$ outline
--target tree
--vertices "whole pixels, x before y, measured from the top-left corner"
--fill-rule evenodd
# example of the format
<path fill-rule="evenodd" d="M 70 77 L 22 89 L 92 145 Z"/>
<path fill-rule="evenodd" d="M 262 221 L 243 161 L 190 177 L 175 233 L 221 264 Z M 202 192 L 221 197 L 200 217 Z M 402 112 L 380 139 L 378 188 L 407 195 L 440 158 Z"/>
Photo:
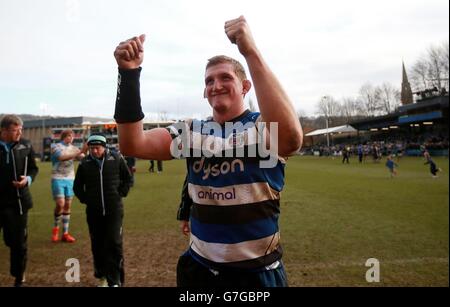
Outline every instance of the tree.
<path fill-rule="evenodd" d="M 443 44 L 442 42 L 442 49 L 443 55 L 441 59 L 442 61 L 443 70 L 446 74 L 448 80 L 449 74 L 449 63 L 450 59 L 449 48 L 449 44 L 448 42 L 444 42 Z"/>
<path fill-rule="evenodd" d="M 378 98 L 376 89 L 370 82 L 366 83 L 360 88 L 359 92 L 361 100 L 360 101 L 361 105 L 361 109 L 363 113 L 363 115 L 368 116 L 375 116 L 379 114 L 381 110 L 381 106 Z"/>
<path fill-rule="evenodd" d="M 429 61 L 428 70 L 428 76 L 431 82 L 432 87 L 436 87 L 437 89 L 441 89 L 443 84 L 442 80 L 443 76 L 443 71 L 444 67 L 442 66 L 443 62 L 442 57 L 443 59 L 443 52 L 441 48 L 439 47 L 431 46 L 428 50 L 428 57 Z"/>
<path fill-rule="evenodd" d="M 428 65 L 426 59 L 422 58 L 417 61 L 413 66 L 410 73 L 412 86 L 416 91 L 420 89 L 424 89 L 428 88 L 427 76 L 428 72 Z"/>
<path fill-rule="evenodd" d="M 340 116 L 341 116 L 345 118 L 347 123 L 349 122 L 356 117 L 362 114 L 360 105 L 361 106 L 360 102 L 356 99 L 352 97 L 344 97 L 343 96 L 342 101 L 340 108 Z"/>
<path fill-rule="evenodd" d="M 439 46 L 431 45 L 424 56 L 423 54 L 418 61 L 413 66 L 410 73 L 412 84 L 416 91 L 428 89 L 434 87 L 438 89 L 446 88 L 448 92 L 449 82 L 448 80 L 449 76 L 449 44 L 448 41 L 443 43 Z"/>
<path fill-rule="evenodd" d="M 321 116 L 325 117 L 326 122 L 328 125 L 332 125 L 332 122 L 335 123 L 334 119 L 338 117 L 339 115 L 340 105 L 332 96 L 326 95 L 327 96 L 323 96 L 317 104 L 316 109 L 317 107 L 317 113 Z"/>
<path fill-rule="evenodd" d="M 296 112 L 298 119 L 299 117 L 300 122 L 302 119 L 302 118 L 306 118 L 306 116 L 307 118 L 306 113 L 303 109 L 299 108 L 299 110 L 298 108 Z"/>
<path fill-rule="evenodd" d="M 376 87 L 375 92 L 376 90 L 376 100 L 378 100 L 380 104 L 381 109 L 383 113 L 388 114 L 394 111 L 400 104 L 400 90 L 396 88 L 391 84 L 385 81 L 381 86 Z"/>
<path fill-rule="evenodd" d="M 317 104 L 317 112 L 318 114 L 323 116 L 328 117 L 338 116 L 340 107 L 339 103 L 331 96 L 323 96 Z"/>

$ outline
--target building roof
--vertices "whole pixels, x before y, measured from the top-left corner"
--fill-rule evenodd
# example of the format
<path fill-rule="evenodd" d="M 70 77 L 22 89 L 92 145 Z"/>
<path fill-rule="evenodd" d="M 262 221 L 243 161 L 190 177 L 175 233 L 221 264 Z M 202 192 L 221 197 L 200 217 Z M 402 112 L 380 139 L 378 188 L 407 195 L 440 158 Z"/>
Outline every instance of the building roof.
<path fill-rule="evenodd" d="M 417 100 L 417 102 L 413 104 L 404 105 L 399 107 L 398 110 L 400 112 L 404 112 L 421 109 L 426 108 L 434 107 L 447 108 L 449 107 L 449 97 L 448 95 L 446 96 L 437 96 L 424 99 L 420 100 Z"/>
<path fill-rule="evenodd" d="M 306 134 L 305 136 L 311 136 L 324 135 L 334 133 L 350 133 L 358 131 L 350 125 L 341 125 L 343 126 L 330 127 L 332 128 L 325 129 L 321 129 L 315 130 L 311 132 Z"/>
<path fill-rule="evenodd" d="M 415 103 L 401 106 L 394 112 L 386 115 L 367 118 L 350 122 L 352 126 L 359 130 L 368 130 L 374 128 L 379 128 L 388 127 L 392 125 L 400 125 L 429 120 L 438 120 L 444 118 L 448 118 L 449 97 L 447 96 L 434 96 L 423 100 L 419 100 Z"/>
<path fill-rule="evenodd" d="M 380 128 L 391 125 L 397 125 L 399 116 L 403 113 L 397 112 L 389 114 L 380 116 L 373 117 L 369 117 L 364 119 L 353 121 L 350 124 L 358 130 L 368 130 L 371 128 Z"/>
<path fill-rule="evenodd" d="M 28 129 L 31 128 L 38 128 L 45 127 L 49 128 L 73 126 L 84 126 L 107 125 L 114 125 L 117 123 L 112 119 L 108 118 L 90 117 L 80 116 L 78 117 L 64 117 L 45 119 L 32 120 L 24 121 L 24 128 Z M 171 120 L 157 121 L 152 120 L 144 119 L 143 124 L 146 126 L 164 127 L 172 124 L 176 121 Z"/>
<path fill-rule="evenodd" d="M 112 119 L 108 119 L 95 117 L 87 117 L 82 116 L 78 117 L 63 117 L 57 118 L 43 119 L 24 121 L 24 128 L 37 128 L 45 126 L 46 127 L 51 127 L 72 126 L 80 126 L 87 122 L 92 122 L 92 123 L 96 122 L 107 123 L 112 121 Z"/>

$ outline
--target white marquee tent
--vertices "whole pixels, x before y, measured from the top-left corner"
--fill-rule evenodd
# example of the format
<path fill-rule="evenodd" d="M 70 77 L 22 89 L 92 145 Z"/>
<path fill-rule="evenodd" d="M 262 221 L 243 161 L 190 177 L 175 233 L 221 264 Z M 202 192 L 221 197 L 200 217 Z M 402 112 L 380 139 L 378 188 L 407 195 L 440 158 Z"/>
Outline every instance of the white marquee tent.
<path fill-rule="evenodd" d="M 343 125 L 341 126 L 331 127 L 327 129 L 320 129 L 312 131 L 306 134 L 305 136 L 316 136 L 330 134 L 350 133 L 356 133 L 357 131 L 356 129 L 349 125 Z"/>

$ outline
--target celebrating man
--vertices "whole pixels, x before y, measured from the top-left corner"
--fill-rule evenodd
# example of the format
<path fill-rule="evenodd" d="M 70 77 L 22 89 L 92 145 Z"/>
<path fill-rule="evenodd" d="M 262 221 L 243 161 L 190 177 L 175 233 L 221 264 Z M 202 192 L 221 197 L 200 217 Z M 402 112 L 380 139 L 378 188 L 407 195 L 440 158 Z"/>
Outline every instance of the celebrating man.
<path fill-rule="evenodd" d="M 193 203 L 190 217 L 191 243 L 187 252 L 179 258 L 177 270 L 177 285 L 182 286 L 286 286 L 287 282 L 283 265 L 278 223 L 280 196 L 284 183 L 284 158 L 298 151 L 301 146 L 303 136 L 301 126 L 290 100 L 277 79 L 264 60 L 254 41 L 246 21 L 243 16 L 225 23 L 225 31 L 230 41 L 236 45 L 246 61 L 252 78 L 261 113 L 247 111 L 244 106 L 244 98 L 252 86 L 242 65 L 234 59 L 224 56 L 216 56 L 208 60 L 206 67 L 204 96 L 212 107 L 212 117 L 206 120 L 191 120 L 165 128 L 157 128 L 143 132 L 143 115 L 140 103 L 140 87 L 139 80 L 144 53 L 143 44 L 146 36 L 135 37 L 119 44 L 114 54 L 119 67 L 119 74 L 115 116 L 118 126 L 120 148 L 123 154 L 145 159 L 166 160 L 182 156 L 187 159 L 187 188 Z M 267 151 L 270 147 L 270 159 L 275 154 L 275 161 L 267 161 Z"/>

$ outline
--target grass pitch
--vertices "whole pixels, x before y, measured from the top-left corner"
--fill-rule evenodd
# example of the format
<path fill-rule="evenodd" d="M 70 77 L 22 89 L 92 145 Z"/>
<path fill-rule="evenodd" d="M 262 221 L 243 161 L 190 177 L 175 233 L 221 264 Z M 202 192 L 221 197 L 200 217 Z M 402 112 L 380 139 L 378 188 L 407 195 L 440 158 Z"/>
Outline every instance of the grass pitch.
<path fill-rule="evenodd" d="M 286 185 L 282 195 L 280 224 L 285 263 L 290 286 L 449 286 L 449 207 L 448 158 L 434 159 L 443 170 L 438 179 L 432 179 L 423 159 L 404 157 L 399 162 L 398 177 L 391 179 L 383 162 L 376 164 L 369 161 L 359 164 L 354 157 L 349 165 L 342 164 L 340 159 L 313 157 L 294 157 L 289 159 L 286 169 Z M 126 286 L 175 286 L 176 264 L 178 257 L 187 247 L 188 239 L 181 234 L 176 216 L 185 169 L 185 161 L 164 162 L 164 170 L 162 174 L 148 173 L 149 161 L 138 161 L 135 186 L 125 200 L 124 240 L 126 277 Z M 34 207 L 29 213 L 29 257 L 27 273 L 27 284 L 31 286 L 93 286 L 97 284 L 93 277 L 92 259 L 85 215 L 84 206 L 74 199 L 70 232 L 78 239 L 75 244 L 51 243 L 50 238 L 53 219 L 53 204 L 50 187 L 50 163 L 39 163 L 40 172 L 32 187 Z M 9 250 L 0 243 L 0 286 L 10 286 L 13 281 L 9 274 Z M 65 265 L 68 258 L 76 258 L 80 261 L 81 283 L 69 283 L 64 279 L 67 269 Z M 380 283 L 367 283 L 365 276 L 368 269 L 365 265 L 368 258 L 377 258 L 380 264 Z"/>

